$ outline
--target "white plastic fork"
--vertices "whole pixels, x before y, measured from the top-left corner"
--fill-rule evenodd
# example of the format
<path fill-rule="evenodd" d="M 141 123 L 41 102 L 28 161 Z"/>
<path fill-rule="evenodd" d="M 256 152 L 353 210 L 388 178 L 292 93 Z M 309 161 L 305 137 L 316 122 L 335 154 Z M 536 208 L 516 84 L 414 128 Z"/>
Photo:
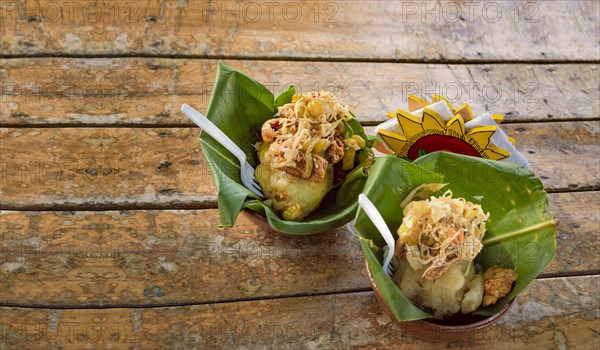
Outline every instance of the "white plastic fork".
<path fill-rule="evenodd" d="M 395 241 L 392 234 L 380 213 L 366 195 L 361 193 L 358 199 L 359 204 L 376 227 L 387 244 L 387 250 L 384 249 L 384 257 L 383 270 L 390 276 L 392 276 L 394 272 L 391 262 L 395 251 Z"/>
<path fill-rule="evenodd" d="M 206 117 L 187 104 L 183 104 L 181 110 L 186 116 L 228 150 L 240 161 L 241 179 L 245 187 L 258 196 L 262 198 L 263 196 L 262 190 L 260 186 L 254 178 L 254 168 L 248 163 L 246 155 L 234 142 Z"/>

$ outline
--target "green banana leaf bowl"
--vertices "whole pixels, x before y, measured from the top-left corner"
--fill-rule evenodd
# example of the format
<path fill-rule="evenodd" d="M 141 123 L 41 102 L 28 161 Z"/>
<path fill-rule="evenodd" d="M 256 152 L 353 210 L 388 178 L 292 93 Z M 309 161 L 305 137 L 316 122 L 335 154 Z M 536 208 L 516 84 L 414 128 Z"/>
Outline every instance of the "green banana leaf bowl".
<path fill-rule="evenodd" d="M 364 159 L 352 171 L 347 174 L 344 181 L 326 195 L 320 206 L 301 222 L 287 221 L 279 217 L 265 201 L 245 188 L 241 181 L 239 161 L 208 134 L 201 132 L 200 141 L 204 155 L 210 169 L 213 181 L 218 192 L 218 207 L 221 226 L 228 227 L 233 226 L 240 212 L 245 211 L 247 216 L 253 221 L 269 231 L 297 235 L 308 235 L 326 231 L 343 225 L 351 221 L 355 216 L 357 208 L 357 197 L 361 193 L 367 178 L 364 168 L 372 154 L 370 148 L 366 148 L 357 153 L 357 160 Z M 295 92 L 295 87 L 290 87 L 276 97 L 264 86 L 250 77 L 224 64 L 219 64 L 211 98 L 206 116 L 230 138 L 247 155 L 249 163 L 255 168 L 259 163 L 257 152 L 254 146 L 260 139 L 262 124 L 275 115 L 278 107 L 290 102 Z M 368 140 L 359 122 L 354 119 L 348 124 L 353 132 Z"/>
<path fill-rule="evenodd" d="M 548 198 L 540 180 L 530 171 L 514 163 L 501 162 L 444 152 L 436 152 L 420 157 L 412 163 L 392 155 L 377 159 L 372 167 L 363 191 L 380 212 L 396 239 L 396 232 L 404 217 L 399 205 L 412 189 L 424 183 L 443 183 L 448 184 L 433 196 L 440 195 L 451 189 L 455 198 L 461 197 L 481 205 L 484 211 L 490 213 L 482 243 L 484 247 L 475 260 L 484 270 L 495 265 L 513 269 L 518 273 L 518 279 L 513 285 L 511 292 L 495 304 L 478 310 L 472 314 L 456 316 L 439 320 L 414 305 L 383 270 L 382 265 L 385 242 L 363 210 L 358 210 L 354 225 L 365 259 L 370 282 L 377 298 L 385 311 L 401 328 L 419 337 L 435 341 L 445 340 L 452 341 L 475 335 L 491 325 L 507 312 L 517 295 L 529 285 L 546 267 L 552 260 L 556 252 L 556 230 L 557 222 L 548 207 Z"/>

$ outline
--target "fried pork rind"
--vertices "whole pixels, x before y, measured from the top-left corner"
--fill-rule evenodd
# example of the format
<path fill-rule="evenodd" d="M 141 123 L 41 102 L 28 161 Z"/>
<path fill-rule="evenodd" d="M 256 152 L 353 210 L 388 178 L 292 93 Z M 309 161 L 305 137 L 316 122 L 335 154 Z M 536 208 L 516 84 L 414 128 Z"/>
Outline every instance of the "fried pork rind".
<path fill-rule="evenodd" d="M 512 283 L 516 281 L 519 275 L 514 270 L 497 266 L 493 266 L 486 271 L 484 275 L 484 292 L 483 305 L 484 307 L 495 304 L 499 299 L 507 295 L 511 291 Z"/>

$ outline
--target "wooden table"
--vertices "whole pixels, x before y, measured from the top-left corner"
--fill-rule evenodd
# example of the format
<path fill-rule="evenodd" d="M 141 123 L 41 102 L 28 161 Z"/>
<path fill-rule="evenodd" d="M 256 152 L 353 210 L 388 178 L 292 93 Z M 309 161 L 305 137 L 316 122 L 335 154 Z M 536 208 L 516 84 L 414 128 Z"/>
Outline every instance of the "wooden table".
<path fill-rule="evenodd" d="M 337 348 L 488 348 L 591 349 L 600 347 L 599 251 L 600 191 L 599 3 L 595 1 L 494 2 L 486 3 L 399 1 L 232 2 L 228 1 L 59 1 L 1 0 L 0 29 L 2 99 L 0 115 L 0 198 L 0 349 Z M 426 343 L 403 332 L 383 313 L 371 291 L 359 246 L 350 226 L 309 237 L 271 236 L 240 215 L 234 228 L 219 228 L 215 190 L 198 141 L 199 131 L 177 110 L 185 102 L 205 112 L 219 60 L 251 75 L 277 93 L 292 83 L 303 92 L 327 88 L 351 106 L 364 125 L 373 126 L 385 119 L 385 112 L 406 106 L 406 95 L 443 93 L 458 104 L 469 101 L 477 114 L 486 110 L 505 115 L 504 129 L 514 138 L 549 192 L 550 206 L 559 220 L 557 258 L 517 300 L 515 305 L 497 326 L 461 342 Z"/>

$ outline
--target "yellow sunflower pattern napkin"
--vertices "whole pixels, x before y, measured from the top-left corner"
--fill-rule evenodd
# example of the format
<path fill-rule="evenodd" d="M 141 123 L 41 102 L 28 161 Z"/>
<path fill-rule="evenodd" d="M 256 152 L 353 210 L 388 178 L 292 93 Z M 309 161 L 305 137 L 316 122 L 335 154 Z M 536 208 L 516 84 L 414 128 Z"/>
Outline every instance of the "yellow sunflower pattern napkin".
<path fill-rule="evenodd" d="M 415 159 L 422 154 L 438 151 L 445 151 L 481 157 L 494 160 L 515 162 L 528 169 L 529 163 L 525 158 L 514 146 L 514 140 L 506 135 L 499 125 L 504 117 L 486 112 L 474 119 L 469 105 L 465 104 L 456 109 L 443 97 L 435 95 L 431 104 L 414 96 L 409 96 L 409 112 L 399 109 L 394 113 L 388 113 L 391 119 L 379 125 L 376 129 L 378 138 L 388 151 L 392 151 L 400 156 Z M 380 151 L 386 151 L 380 147 Z"/>

